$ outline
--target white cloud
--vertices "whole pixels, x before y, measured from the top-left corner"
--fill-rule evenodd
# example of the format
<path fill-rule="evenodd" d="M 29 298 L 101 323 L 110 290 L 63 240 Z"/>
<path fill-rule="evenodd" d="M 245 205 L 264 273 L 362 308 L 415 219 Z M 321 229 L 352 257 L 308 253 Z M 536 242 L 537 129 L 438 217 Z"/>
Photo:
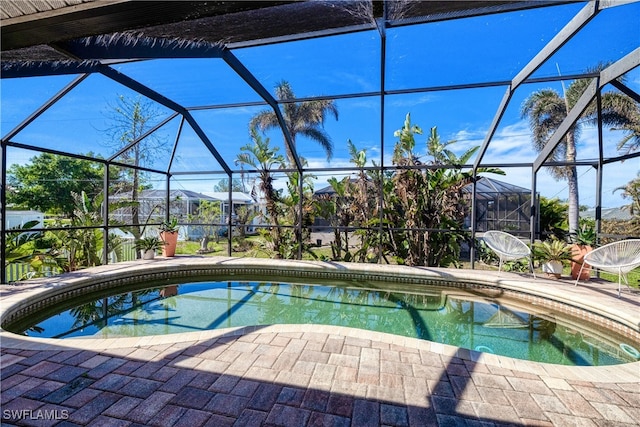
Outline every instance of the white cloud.
<path fill-rule="evenodd" d="M 438 98 L 432 94 L 427 93 L 417 97 L 389 97 L 389 106 L 395 108 L 402 108 L 407 107 L 414 108 L 418 105 L 429 103 Z"/>

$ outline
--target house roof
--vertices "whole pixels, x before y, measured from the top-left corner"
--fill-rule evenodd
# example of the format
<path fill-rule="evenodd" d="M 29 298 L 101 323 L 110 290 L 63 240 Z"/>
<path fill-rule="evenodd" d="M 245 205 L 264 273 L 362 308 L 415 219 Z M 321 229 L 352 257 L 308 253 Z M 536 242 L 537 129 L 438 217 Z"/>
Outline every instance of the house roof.
<path fill-rule="evenodd" d="M 314 192 L 314 195 L 335 194 L 335 191 L 331 185 L 324 187 Z M 356 180 L 357 179 L 352 178 L 348 181 L 355 184 Z"/>
<path fill-rule="evenodd" d="M 232 199 L 233 203 L 242 203 L 246 204 L 255 203 L 251 196 L 245 193 L 241 192 L 232 192 Z M 229 200 L 229 192 L 205 192 L 204 194 L 211 197 L 216 200 L 225 202 Z"/>
<path fill-rule="evenodd" d="M 194 191 L 186 190 L 170 190 L 170 199 L 174 200 L 178 198 L 185 200 L 202 200 L 215 201 L 219 200 L 210 196 L 200 193 Z M 142 199 L 166 199 L 166 190 L 151 189 L 140 191 L 139 198 Z M 129 196 L 122 194 L 109 197 L 116 198 L 124 198 Z"/>
<path fill-rule="evenodd" d="M 630 207 L 630 205 L 613 208 L 606 208 L 601 210 L 601 218 L 608 220 L 625 221 L 629 220 L 633 218 Z M 591 218 L 595 219 L 595 209 L 590 209 L 579 213 L 582 218 Z"/>

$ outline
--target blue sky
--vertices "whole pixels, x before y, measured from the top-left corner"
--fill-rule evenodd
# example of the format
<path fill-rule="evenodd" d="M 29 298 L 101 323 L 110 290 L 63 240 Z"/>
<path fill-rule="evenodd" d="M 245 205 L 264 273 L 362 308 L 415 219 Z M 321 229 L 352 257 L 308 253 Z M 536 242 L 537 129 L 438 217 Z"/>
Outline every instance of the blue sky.
<path fill-rule="evenodd" d="M 511 80 L 584 5 L 579 3 L 540 9 L 390 29 L 387 34 L 386 91 L 404 89 Z M 389 165 L 394 142 L 393 132 L 401 126 L 407 112 L 426 134 L 418 139 L 417 152 L 424 154 L 428 130 L 436 125 L 443 140 L 457 140 L 453 150 L 459 153 L 481 144 L 507 87 L 495 87 L 390 95 L 385 98 L 384 147 L 381 151 L 380 119 L 381 104 L 379 96 L 336 100 L 340 120 L 329 118 L 324 127 L 334 142 L 334 157 L 328 162 L 318 144 L 299 138 L 298 149 L 312 167 L 350 167 L 345 141 L 350 140 L 359 148 L 366 148 L 369 160 Z M 270 92 L 282 80 L 289 81 L 297 96 L 341 95 L 379 90 L 380 84 L 380 39 L 376 30 L 353 34 L 234 50 L 235 54 Z M 30 126 L 15 137 L 13 141 L 78 153 L 94 152 L 107 156 L 113 152 L 113 145 L 104 134 L 117 95 L 137 96 L 129 90 L 97 74 L 88 78 Z M 258 102 L 261 98 L 219 59 L 137 61 L 113 67 L 187 107 Z M 533 75 L 539 77 L 577 73 L 603 62 L 617 60 L 640 45 L 640 2 L 605 9 L 574 39 L 561 49 Z M 527 124 L 520 116 L 519 109 L 524 99 L 535 90 L 550 87 L 562 93 L 561 83 L 523 84 L 516 92 L 485 157 L 485 162 L 530 163 L 536 158 Z M 4 135 L 75 76 L 60 76 L 47 78 L 7 79 L 1 81 L 1 131 Z M 245 106 L 192 112 L 230 167 L 235 168 L 234 161 L 241 146 L 249 142 L 247 123 L 264 106 Z M 186 127 L 181 136 L 174 171 L 221 169 L 192 131 Z M 604 168 L 603 207 L 615 207 L 626 203 L 614 189 L 627 183 L 640 169 L 640 158 Z M 581 178 L 581 205 L 594 206 L 596 170 L 584 167 L 578 171 Z M 567 198 L 566 183 L 555 181 L 543 170 L 538 176 L 538 189 L 544 196 Z M 585 126 L 580 138 L 578 152 L 580 159 L 595 159 L 597 155 L 597 131 Z M 210 192 L 219 176 L 198 176 L 174 181 L 174 187 Z M 508 176 L 495 178 L 528 188 L 531 184 L 531 171 L 526 168 L 504 168 Z M 605 155 L 615 155 L 620 132 L 605 132 Z M 25 163 L 35 152 L 10 149 L 8 163 Z M 635 69 L 626 76 L 627 85 L 640 93 L 640 70 Z M 177 119 L 161 130 L 160 135 L 172 144 L 177 131 Z M 267 133 L 274 145 L 282 147 L 280 132 Z M 149 166 L 165 169 L 161 152 Z M 315 185 L 317 189 L 326 186 L 327 174 L 322 173 Z M 171 112 L 158 105 L 157 110 L 164 117 Z"/>

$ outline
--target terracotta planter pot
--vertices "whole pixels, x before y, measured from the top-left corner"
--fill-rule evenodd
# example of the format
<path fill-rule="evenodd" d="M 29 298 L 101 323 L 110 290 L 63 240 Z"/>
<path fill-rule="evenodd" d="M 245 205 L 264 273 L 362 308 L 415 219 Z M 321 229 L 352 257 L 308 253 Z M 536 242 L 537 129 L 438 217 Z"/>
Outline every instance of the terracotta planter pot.
<path fill-rule="evenodd" d="M 178 235 L 178 231 L 174 232 L 160 232 L 160 239 L 166 244 L 162 246 L 162 255 L 166 257 L 172 257 L 175 255 L 177 243 Z"/>
<path fill-rule="evenodd" d="M 582 245 L 572 245 L 572 252 L 571 273 L 573 280 L 578 279 L 585 255 L 592 250 L 592 246 Z M 579 279 L 585 281 L 590 279 L 591 266 L 585 264 Z"/>

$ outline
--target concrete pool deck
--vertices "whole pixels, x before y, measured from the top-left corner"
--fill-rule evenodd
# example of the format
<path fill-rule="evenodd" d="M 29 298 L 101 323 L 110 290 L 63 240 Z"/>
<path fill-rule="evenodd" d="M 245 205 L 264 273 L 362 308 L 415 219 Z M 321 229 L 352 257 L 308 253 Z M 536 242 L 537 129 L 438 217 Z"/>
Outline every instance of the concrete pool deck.
<path fill-rule="evenodd" d="M 236 425 L 326 425 L 330 426 L 411 425 L 514 425 L 561 426 L 638 425 L 640 421 L 640 362 L 605 367 L 569 367 L 518 360 L 405 337 L 340 327 L 316 325 L 277 325 L 138 338 L 49 340 L 24 337 L 0 331 L 2 379 L 2 425 L 166 425 L 213 426 Z M 436 280 L 477 282 L 576 304 L 640 331 L 640 294 L 623 289 L 622 297 L 617 299 L 617 284 L 595 281 L 574 286 L 571 280 L 555 281 L 508 273 L 387 266 L 221 258 L 178 257 L 167 259 L 103 266 L 68 276 L 12 286 L 0 286 L 0 316 L 7 316 L 16 306 L 41 294 L 77 286 L 100 277 L 123 277 L 139 271 L 171 271 L 185 268 L 250 266 L 258 271 L 281 268 L 307 271 L 310 275 L 330 269 L 340 272 L 354 268 L 372 278 L 386 273 L 398 277 L 427 276 Z"/>

